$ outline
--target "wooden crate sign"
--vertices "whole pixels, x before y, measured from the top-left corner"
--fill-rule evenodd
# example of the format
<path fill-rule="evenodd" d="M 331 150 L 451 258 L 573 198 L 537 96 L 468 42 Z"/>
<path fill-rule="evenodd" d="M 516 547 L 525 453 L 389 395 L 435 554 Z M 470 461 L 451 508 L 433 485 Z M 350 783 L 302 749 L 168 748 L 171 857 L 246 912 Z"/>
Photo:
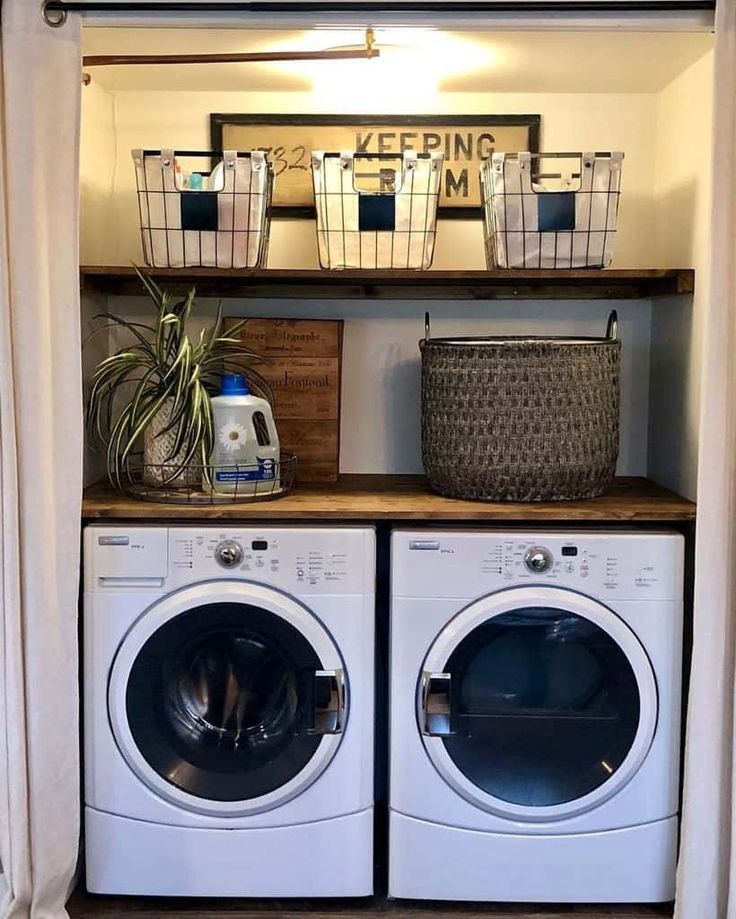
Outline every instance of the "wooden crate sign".
<path fill-rule="evenodd" d="M 306 410 L 312 420 L 337 420 L 336 413 L 339 409 L 339 401 L 334 398 L 339 389 L 339 363 L 337 358 L 320 358 L 284 357 L 276 355 L 265 361 L 261 370 L 268 380 L 273 390 L 275 411 L 281 419 L 302 419 Z"/>
<path fill-rule="evenodd" d="M 342 322 L 337 320 L 285 320 L 253 318 L 249 320 L 241 338 L 259 354 L 264 357 L 278 356 L 309 357 L 334 357 L 339 359 L 341 352 Z"/>
<path fill-rule="evenodd" d="M 303 482 L 337 481 L 339 471 L 340 400 L 342 341 L 343 322 L 339 320 L 286 320 L 253 318 L 248 321 L 240 336 L 243 343 L 265 359 L 258 365 L 258 370 L 271 386 L 274 394 L 274 414 L 282 450 L 297 454 L 299 480 Z M 226 321 L 226 328 L 238 320 L 230 319 Z"/>

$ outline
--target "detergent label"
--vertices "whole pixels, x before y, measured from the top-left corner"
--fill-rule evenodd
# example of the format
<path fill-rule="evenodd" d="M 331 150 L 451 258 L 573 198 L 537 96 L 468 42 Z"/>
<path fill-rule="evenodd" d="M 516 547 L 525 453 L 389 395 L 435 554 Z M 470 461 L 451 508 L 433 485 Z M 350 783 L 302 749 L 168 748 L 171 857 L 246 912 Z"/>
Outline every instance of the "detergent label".
<path fill-rule="evenodd" d="M 274 480 L 276 476 L 276 462 L 271 458 L 257 458 L 256 464 L 245 466 L 242 469 L 235 467 L 224 469 L 215 470 L 215 481 L 221 483 L 229 483 L 259 481 L 265 480 L 270 481 Z"/>

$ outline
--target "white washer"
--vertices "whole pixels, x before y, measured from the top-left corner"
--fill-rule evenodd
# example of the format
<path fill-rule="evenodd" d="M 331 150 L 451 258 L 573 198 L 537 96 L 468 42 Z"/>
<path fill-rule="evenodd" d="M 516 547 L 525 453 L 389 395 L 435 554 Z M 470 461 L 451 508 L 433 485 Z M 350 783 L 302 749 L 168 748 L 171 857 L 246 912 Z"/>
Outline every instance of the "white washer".
<path fill-rule="evenodd" d="M 89 526 L 85 531 L 84 637 L 86 858 L 87 888 L 94 893 L 193 896 L 321 897 L 370 895 L 373 889 L 373 773 L 375 532 L 369 528 L 258 528 L 223 525 L 208 527 Z"/>
<path fill-rule="evenodd" d="M 450 900 L 569 902 L 653 902 L 673 899 L 676 862 L 681 691 L 684 539 L 669 532 L 453 532 L 395 531 L 392 550 L 389 894 L 396 897 Z"/>

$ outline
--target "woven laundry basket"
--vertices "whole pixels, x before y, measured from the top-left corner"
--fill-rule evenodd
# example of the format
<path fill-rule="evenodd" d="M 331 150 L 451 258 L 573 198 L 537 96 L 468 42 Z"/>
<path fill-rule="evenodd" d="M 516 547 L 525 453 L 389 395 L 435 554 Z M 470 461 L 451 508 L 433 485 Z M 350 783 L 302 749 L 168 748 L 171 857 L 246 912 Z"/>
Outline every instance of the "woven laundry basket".
<path fill-rule="evenodd" d="M 427 316 L 427 335 L 420 343 L 422 358 L 422 448 L 424 468 L 433 489 L 444 496 L 491 501 L 563 501 L 602 495 L 612 480 L 617 462 L 619 437 L 619 382 L 620 342 L 617 337 L 616 312 L 611 312 L 606 338 L 518 337 L 431 339 Z"/>

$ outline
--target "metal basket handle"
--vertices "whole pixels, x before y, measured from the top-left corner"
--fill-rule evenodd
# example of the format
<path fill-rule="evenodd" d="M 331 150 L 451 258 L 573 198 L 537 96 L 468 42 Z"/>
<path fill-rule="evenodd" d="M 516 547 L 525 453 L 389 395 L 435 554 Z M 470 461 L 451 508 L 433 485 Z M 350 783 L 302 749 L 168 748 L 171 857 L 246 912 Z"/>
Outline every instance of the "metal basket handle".
<path fill-rule="evenodd" d="M 606 335 L 606 339 L 614 341 L 618 339 L 618 318 L 616 310 L 612 310 L 609 315 L 607 324 Z"/>
<path fill-rule="evenodd" d="M 401 153 L 393 153 L 379 154 L 364 152 L 343 151 L 340 155 L 340 163 L 342 168 L 346 170 L 351 169 L 355 160 L 365 159 L 392 160 L 401 162 L 401 167 L 393 170 L 394 174 L 394 190 L 390 192 L 367 192 L 359 188 L 356 184 L 356 178 L 354 168 L 352 175 L 353 190 L 357 193 L 381 195 L 397 195 L 403 190 L 406 174 L 416 169 L 418 154 L 414 151 L 405 151 Z"/>
<path fill-rule="evenodd" d="M 517 154 L 521 170 L 528 172 L 532 190 L 536 194 L 546 194 L 577 193 L 590 187 L 591 183 L 592 170 L 597 154 L 590 152 L 581 153 L 557 153 L 553 154 L 535 153 L 523 153 Z M 542 184 L 542 180 L 552 178 L 562 178 L 562 174 L 535 174 L 532 168 L 532 160 L 540 160 L 545 158 L 573 160 L 578 162 L 578 172 L 570 172 L 570 186 L 562 189 L 547 189 Z"/>
<path fill-rule="evenodd" d="M 607 324 L 605 339 L 614 341 L 618 339 L 618 318 L 616 310 L 612 310 L 609 315 Z M 425 312 L 425 342 L 429 341 L 431 336 L 430 321 L 430 315 L 428 311 Z"/>

